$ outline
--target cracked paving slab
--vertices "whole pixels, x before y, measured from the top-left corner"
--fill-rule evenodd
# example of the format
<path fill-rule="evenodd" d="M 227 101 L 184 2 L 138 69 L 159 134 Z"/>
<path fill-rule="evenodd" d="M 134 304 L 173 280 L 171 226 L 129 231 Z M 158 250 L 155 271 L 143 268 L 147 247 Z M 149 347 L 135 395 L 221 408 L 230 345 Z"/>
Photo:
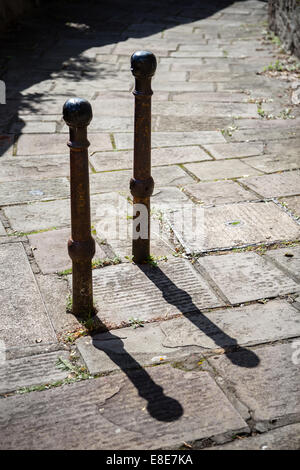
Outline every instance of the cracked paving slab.
<path fill-rule="evenodd" d="M 2 437 L 0 447 L 7 449 L 111 449 L 119 450 L 168 448 L 172 445 L 178 447 L 184 442 L 217 436 L 229 436 L 238 432 L 250 432 L 247 424 L 236 411 L 221 390 L 207 372 L 187 372 L 165 365 L 158 367 L 133 371 L 129 373 L 103 377 L 42 392 L 34 392 L 21 396 L 14 396 L 0 401 L 0 426 Z M 201 395 L 201 408 L 198 400 Z"/>

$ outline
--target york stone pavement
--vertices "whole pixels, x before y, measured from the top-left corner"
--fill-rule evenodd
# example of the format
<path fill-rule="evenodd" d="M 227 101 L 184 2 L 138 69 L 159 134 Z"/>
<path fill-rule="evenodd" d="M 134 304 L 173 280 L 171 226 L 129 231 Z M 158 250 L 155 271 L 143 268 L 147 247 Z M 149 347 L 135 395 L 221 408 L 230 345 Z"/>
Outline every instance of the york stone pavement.
<path fill-rule="evenodd" d="M 300 449 L 300 294 L 300 212 L 299 95 L 299 63 L 283 51 L 277 38 L 267 33 L 267 3 L 255 0 L 231 2 L 165 1 L 98 2 L 63 2 L 27 17 L 2 34 L 1 78 L 5 81 L 7 104 L 1 104 L 0 211 L 0 331 L 1 337 L 0 360 L 0 448 L 9 449 Z M 65 243 L 70 233 L 68 130 L 62 119 L 62 104 L 73 95 L 89 99 L 95 115 L 89 127 L 92 231 L 97 243 L 93 274 L 97 316 L 83 324 L 70 313 L 70 264 Z M 157 74 L 153 81 L 152 160 L 155 189 L 152 199 L 152 262 L 138 266 L 131 262 L 131 206 L 128 185 L 132 170 L 134 83 L 129 64 L 132 52 L 150 49 L 158 58 Z"/>

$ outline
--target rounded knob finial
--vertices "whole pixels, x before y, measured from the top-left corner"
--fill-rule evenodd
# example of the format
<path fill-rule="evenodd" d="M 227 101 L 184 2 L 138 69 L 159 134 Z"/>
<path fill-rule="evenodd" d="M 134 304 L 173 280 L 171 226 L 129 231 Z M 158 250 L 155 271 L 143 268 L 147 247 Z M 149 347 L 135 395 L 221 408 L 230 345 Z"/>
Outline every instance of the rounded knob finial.
<path fill-rule="evenodd" d="M 92 110 L 90 103 L 86 100 L 81 98 L 69 98 L 65 103 L 63 107 L 63 118 L 68 126 L 75 127 L 84 127 L 88 126 L 93 117 Z"/>
<path fill-rule="evenodd" d="M 131 71 L 133 75 L 137 78 L 143 78 L 152 77 L 155 73 L 157 65 L 156 57 L 153 53 L 146 51 L 136 51 L 131 57 Z"/>

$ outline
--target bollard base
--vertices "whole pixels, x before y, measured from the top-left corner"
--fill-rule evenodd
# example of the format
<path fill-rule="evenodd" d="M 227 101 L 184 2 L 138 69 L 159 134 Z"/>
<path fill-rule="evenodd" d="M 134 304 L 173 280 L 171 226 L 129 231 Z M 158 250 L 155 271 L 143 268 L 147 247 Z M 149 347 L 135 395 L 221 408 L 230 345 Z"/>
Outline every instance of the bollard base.
<path fill-rule="evenodd" d="M 93 293 L 92 278 L 91 261 L 77 262 L 73 261 L 72 274 L 73 272 L 72 287 L 72 313 L 76 316 L 82 318 L 91 318 L 95 313 L 95 308 L 93 304 Z M 79 290 L 77 286 L 81 286 Z"/>
<path fill-rule="evenodd" d="M 148 239 L 136 239 L 138 240 L 133 240 L 132 245 L 133 261 L 137 264 L 144 264 L 148 262 L 149 261 L 150 253 L 150 240 Z"/>

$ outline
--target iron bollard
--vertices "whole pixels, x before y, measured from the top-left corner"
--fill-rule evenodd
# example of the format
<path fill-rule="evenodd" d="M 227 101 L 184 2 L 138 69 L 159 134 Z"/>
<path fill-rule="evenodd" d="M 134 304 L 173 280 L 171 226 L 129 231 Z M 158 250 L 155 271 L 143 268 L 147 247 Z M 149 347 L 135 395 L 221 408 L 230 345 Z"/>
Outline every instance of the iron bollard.
<path fill-rule="evenodd" d="M 154 181 L 151 175 L 151 97 L 153 93 L 151 87 L 151 80 L 156 70 L 157 63 L 155 55 L 150 52 L 144 51 L 137 51 L 131 57 L 131 69 L 132 73 L 135 78 L 135 88 L 133 92 L 135 99 L 134 140 L 134 154 L 133 177 L 130 181 L 130 188 L 133 199 L 133 235 L 132 248 L 133 260 L 137 263 L 143 263 L 150 257 L 150 196 L 152 195 L 154 187 Z M 136 229 L 139 225 L 139 231 Z"/>
<path fill-rule="evenodd" d="M 87 128 L 92 118 L 92 109 L 90 103 L 84 99 L 76 98 L 71 98 L 63 105 L 63 117 L 66 123 L 69 127 L 69 141 L 67 145 L 70 147 L 70 171 L 71 193 L 71 237 L 68 241 L 68 251 L 69 255 L 72 260 L 72 311 L 75 315 L 83 317 L 93 313 L 92 267 L 91 262 L 95 252 L 95 242 L 91 235 L 90 205 L 88 151 L 89 142 L 87 139 Z"/>

